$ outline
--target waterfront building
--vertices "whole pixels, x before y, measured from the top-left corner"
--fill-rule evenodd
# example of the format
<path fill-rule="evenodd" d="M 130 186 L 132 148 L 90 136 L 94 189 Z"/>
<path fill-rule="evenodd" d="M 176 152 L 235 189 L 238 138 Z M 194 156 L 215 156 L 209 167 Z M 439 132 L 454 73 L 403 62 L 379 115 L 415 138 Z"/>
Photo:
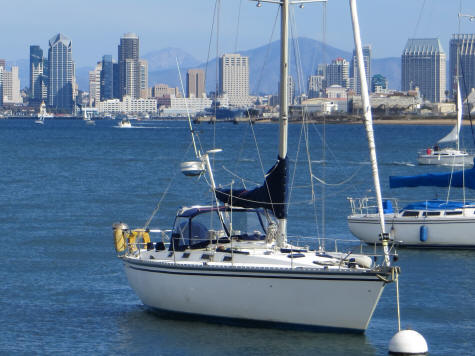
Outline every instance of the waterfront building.
<path fill-rule="evenodd" d="M 100 74 L 100 101 L 102 101 L 114 98 L 114 64 L 112 59 L 112 55 L 104 55 L 102 58 L 102 68 Z"/>
<path fill-rule="evenodd" d="M 3 106 L 3 74 L 5 67 L 5 60 L 1 59 L 0 60 L 0 106 Z"/>
<path fill-rule="evenodd" d="M 418 87 L 424 100 L 428 100 L 432 102 L 440 102 L 445 100 L 446 80 L 446 56 L 439 39 L 432 38 L 430 39 L 409 39 L 401 57 L 402 66 L 401 85 L 401 90 L 406 91 L 413 90 Z"/>
<path fill-rule="evenodd" d="M 190 69 L 187 71 L 186 86 L 186 97 L 190 98 L 192 97 L 196 98 L 200 98 L 206 96 L 205 87 L 205 78 L 203 69 Z"/>
<path fill-rule="evenodd" d="M 225 54 L 219 58 L 219 94 L 222 95 L 227 94 L 229 101 L 229 105 L 237 107 L 245 107 L 249 106 L 250 99 L 249 98 L 249 58 L 246 56 L 242 56 L 239 54 Z"/>
<path fill-rule="evenodd" d="M 178 98 L 172 95 L 167 98 L 168 102 L 161 100 L 160 104 L 160 111 L 162 116 L 179 116 L 183 117 L 188 115 L 188 112 L 192 116 L 211 108 L 212 104 L 212 100 L 205 97 Z"/>
<path fill-rule="evenodd" d="M 147 60 L 141 59 L 139 60 L 140 74 L 140 97 L 143 98 L 148 98 L 149 96 L 148 83 L 148 64 Z"/>
<path fill-rule="evenodd" d="M 71 112 L 73 107 L 73 77 L 72 44 L 71 40 L 62 34 L 60 33 L 51 38 L 49 41 L 48 60 L 49 73 L 48 82 L 48 105 L 54 109 L 69 112 Z"/>
<path fill-rule="evenodd" d="M 449 59 L 450 77 L 450 81 L 449 86 L 452 90 L 452 97 L 456 91 L 455 82 L 455 78 L 457 74 L 457 60 L 459 64 L 458 72 L 461 77 L 460 84 L 461 82 L 462 98 L 465 99 L 475 86 L 475 34 L 454 34 L 450 41 Z"/>
<path fill-rule="evenodd" d="M 347 97 L 347 89 L 339 85 L 335 84 L 330 86 L 325 89 L 326 94 L 326 98 L 335 99 L 346 99 Z"/>
<path fill-rule="evenodd" d="M 43 101 L 47 101 L 47 80 L 45 64 L 45 59 L 43 56 L 43 50 L 37 45 L 30 45 L 30 91 L 29 95 L 30 99 L 30 104 L 39 105 Z"/>
<path fill-rule="evenodd" d="M 356 51 L 353 49 L 353 55 L 350 66 L 350 71 L 349 75 L 351 79 L 350 81 L 352 85 L 350 87 L 353 91 L 359 95 L 361 94 L 361 83 L 360 83 L 358 67 L 356 55 Z M 371 69 L 371 56 L 372 50 L 370 45 L 365 45 L 367 46 L 363 46 L 363 57 L 365 69 L 366 79 L 368 87 L 370 87 Z"/>
<path fill-rule="evenodd" d="M 161 98 L 166 96 L 170 96 L 172 95 L 176 97 L 181 97 L 181 94 L 179 88 L 177 87 L 172 88 L 165 84 L 155 84 L 151 89 L 151 96 L 154 98 Z"/>
<path fill-rule="evenodd" d="M 19 104 L 23 102 L 20 93 L 19 66 L 11 66 L 11 71 L 3 70 L 2 79 L 2 87 L 3 105 L 8 104 Z"/>
<path fill-rule="evenodd" d="M 309 76 L 307 86 L 308 92 L 308 96 L 309 98 L 313 98 L 322 97 L 325 87 L 325 77 L 322 75 L 312 75 L 314 76 Z"/>
<path fill-rule="evenodd" d="M 118 74 L 119 78 L 119 97 L 129 96 L 133 98 L 140 98 L 140 76 L 139 53 L 139 39 L 137 35 L 133 33 L 127 33 L 120 39 L 120 43 L 118 47 L 118 60 L 119 70 Z"/>
<path fill-rule="evenodd" d="M 102 62 L 98 62 L 93 71 L 89 71 L 89 107 L 96 107 L 101 100 L 101 78 L 102 66 Z"/>
<path fill-rule="evenodd" d="M 326 81 L 326 87 L 333 85 L 338 85 L 344 88 L 349 88 L 349 62 L 343 58 L 339 57 L 334 59 L 331 64 L 326 64 L 326 71 L 325 75 Z"/>
<path fill-rule="evenodd" d="M 121 114 L 119 113 L 127 114 L 152 113 L 157 113 L 157 99 L 144 99 L 142 98 L 136 99 L 129 96 L 125 96 L 122 100 L 118 99 L 112 99 L 100 102 L 97 106 L 100 113 Z"/>

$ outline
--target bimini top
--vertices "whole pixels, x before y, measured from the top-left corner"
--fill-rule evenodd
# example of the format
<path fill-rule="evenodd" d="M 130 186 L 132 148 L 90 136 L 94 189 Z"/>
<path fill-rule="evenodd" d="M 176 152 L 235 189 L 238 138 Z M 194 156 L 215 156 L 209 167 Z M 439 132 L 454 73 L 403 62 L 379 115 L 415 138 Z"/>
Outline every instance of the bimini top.
<path fill-rule="evenodd" d="M 471 168 L 451 173 L 435 173 L 412 176 L 389 176 L 390 188 L 411 187 L 426 186 L 449 187 L 449 186 L 456 187 L 466 187 L 471 189 L 475 189 L 475 166 Z"/>
<path fill-rule="evenodd" d="M 475 202 L 471 201 L 464 202 L 466 203 L 455 201 L 431 200 L 429 201 L 425 201 L 412 203 L 404 207 L 403 210 L 430 210 L 428 211 L 435 210 L 453 210 L 460 209 L 467 206 L 475 206 Z"/>

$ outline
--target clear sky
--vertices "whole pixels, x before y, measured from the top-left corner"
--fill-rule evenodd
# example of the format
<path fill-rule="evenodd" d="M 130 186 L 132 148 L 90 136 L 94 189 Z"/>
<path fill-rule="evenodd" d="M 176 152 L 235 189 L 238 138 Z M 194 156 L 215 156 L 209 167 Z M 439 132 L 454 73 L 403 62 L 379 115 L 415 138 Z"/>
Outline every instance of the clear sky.
<path fill-rule="evenodd" d="M 122 33 L 135 32 L 140 36 L 141 54 L 169 47 L 181 48 L 201 60 L 206 60 L 214 9 L 216 0 L 48 0 L 44 1 L 30 0 L 4 0 L 1 7 L 0 38 L 0 58 L 15 60 L 28 58 L 29 44 L 39 44 L 47 54 L 48 40 L 59 31 L 73 40 L 73 57 L 78 66 L 92 66 L 105 54 L 111 54 L 117 59 L 117 46 Z M 399 57 L 408 38 L 421 38 L 440 37 L 444 49 L 448 54 L 448 42 L 451 35 L 458 32 L 458 13 L 461 6 L 463 13 L 475 15 L 475 0 L 358 0 L 363 42 L 372 45 L 374 58 Z M 259 9 L 249 0 L 221 0 L 220 31 L 220 53 L 227 51 L 241 50 L 251 49 L 269 42 L 278 6 L 265 4 Z M 304 9 L 294 8 L 296 34 L 320 40 L 325 37 L 327 44 L 350 52 L 353 47 L 348 0 L 329 0 L 327 5 L 326 30 L 324 35 L 322 21 L 323 6 L 319 4 L 306 5 Z M 475 23 L 462 18 L 461 33 L 475 33 Z M 277 29 L 272 39 L 278 39 L 279 33 Z M 213 48 L 212 57 L 217 52 Z"/>

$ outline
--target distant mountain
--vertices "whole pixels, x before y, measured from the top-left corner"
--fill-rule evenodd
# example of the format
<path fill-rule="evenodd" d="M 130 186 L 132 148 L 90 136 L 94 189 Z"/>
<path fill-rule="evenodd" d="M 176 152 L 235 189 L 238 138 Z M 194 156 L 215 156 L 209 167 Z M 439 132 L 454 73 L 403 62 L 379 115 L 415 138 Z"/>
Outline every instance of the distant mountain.
<path fill-rule="evenodd" d="M 352 53 L 338 49 L 329 45 L 325 45 L 319 41 L 307 38 L 298 38 L 298 46 L 291 44 L 290 49 L 292 74 L 297 88 L 301 87 L 305 90 L 307 77 L 315 73 L 318 64 L 330 63 L 333 58 L 342 57 L 350 61 Z M 239 51 L 241 55 L 249 57 L 250 69 L 250 89 L 252 94 L 277 93 L 278 89 L 279 75 L 279 66 L 280 46 L 278 40 L 268 45 L 245 51 Z M 381 74 L 387 78 L 392 89 L 400 89 L 400 58 L 384 58 L 382 59 L 373 59 L 372 64 L 372 75 L 377 74 Z M 166 69 L 167 70 L 149 71 L 149 83 L 164 83 L 170 86 L 180 86 L 178 75 L 176 68 Z M 214 91 L 216 88 L 216 59 L 214 59 L 207 64 L 205 63 L 192 67 L 205 69 L 207 81 L 206 83 L 207 91 Z M 295 67 L 292 63 L 296 63 L 296 57 L 300 58 L 301 65 L 303 76 L 303 83 L 298 83 Z M 182 74 L 191 67 L 181 67 Z M 296 55 L 297 51 L 294 49 L 298 47 L 299 56 Z"/>
<path fill-rule="evenodd" d="M 180 87 L 180 81 L 176 65 L 176 58 L 178 58 L 182 75 L 185 76 L 186 71 L 191 68 L 203 68 L 206 72 L 206 85 L 207 91 L 216 91 L 217 60 L 213 59 L 207 63 L 202 63 L 190 54 L 178 48 L 166 48 L 145 54 L 141 57 L 148 61 L 149 69 L 149 85 L 163 83 L 173 87 Z M 293 77 L 297 88 L 306 88 L 307 77 L 315 72 L 318 64 L 330 63 L 333 58 L 342 57 L 350 61 L 352 54 L 309 38 L 298 38 L 298 46 L 290 45 L 290 59 Z M 250 69 L 250 89 L 252 94 L 261 94 L 278 93 L 280 44 L 277 40 L 268 45 L 245 51 L 238 51 L 241 55 L 249 57 Z M 372 75 L 381 74 L 388 79 L 390 88 L 399 90 L 401 78 L 400 74 L 401 70 L 400 58 L 372 59 Z M 78 84 L 80 90 L 89 91 L 88 74 L 94 66 L 76 67 L 76 76 Z M 22 88 L 29 86 L 29 62 L 26 58 L 8 63 L 19 66 L 21 84 Z M 303 76 L 303 82 L 299 83 L 295 68 L 296 57 L 300 59 Z M 295 49 L 299 47 L 298 55 Z"/>
<path fill-rule="evenodd" d="M 161 50 L 153 51 L 141 56 L 144 59 L 148 61 L 149 72 L 177 68 L 176 61 L 177 57 L 181 68 L 182 66 L 187 68 L 199 65 L 200 61 L 188 53 L 180 49 L 176 48 L 166 48 Z"/>

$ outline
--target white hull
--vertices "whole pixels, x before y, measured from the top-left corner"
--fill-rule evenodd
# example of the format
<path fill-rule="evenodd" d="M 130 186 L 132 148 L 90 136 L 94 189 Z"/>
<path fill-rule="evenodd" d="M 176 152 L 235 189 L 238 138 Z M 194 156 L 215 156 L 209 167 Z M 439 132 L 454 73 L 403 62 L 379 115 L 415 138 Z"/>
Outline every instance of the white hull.
<path fill-rule="evenodd" d="M 427 154 L 419 154 L 418 159 L 418 163 L 422 165 L 435 165 L 458 166 L 464 166 L 466 167 L 473 166 L 474 162 L 475 155 L 460 151 L 454 151 L 456 150 L 452 151 L 451 150 L 451 154 L 442 154 L 435 153 Z"/>
<path fill-rule="evenodd" d="M 385 284 L 375 273 L 361 272 L 321 272 L 283 268 L 244 268 L 200 266 L 140 260 L 124 256 L 125 269 L 130 284 L 145 305 L 155 309 L 220 318 L 229 318 L 245 320 L 297 325 L 314 328 L 344 329 L 362 332 L 366 329 L 382 292 Z"/>
<path fill-rule="evenodd" d="M 387 214 L 385 218 L 387 229 L 390 233 L 390 237 L 396 242 L 402 246 L 423 247 L 454 248 L 475 248 L 475 216 L 437 217 L 438 218 L 416 217 L 394 217 L 393 214 Z M 372 244 L 381 242 L 379 240 L 380 229 L 378 217 L 374 214 L 368 215 L 353 215 L 348 218 L 349 227 L 352 234 L 362 241 Z M 421 227 L 426 226 L 427 236 L 426 241 L 421 241 Z"/>

